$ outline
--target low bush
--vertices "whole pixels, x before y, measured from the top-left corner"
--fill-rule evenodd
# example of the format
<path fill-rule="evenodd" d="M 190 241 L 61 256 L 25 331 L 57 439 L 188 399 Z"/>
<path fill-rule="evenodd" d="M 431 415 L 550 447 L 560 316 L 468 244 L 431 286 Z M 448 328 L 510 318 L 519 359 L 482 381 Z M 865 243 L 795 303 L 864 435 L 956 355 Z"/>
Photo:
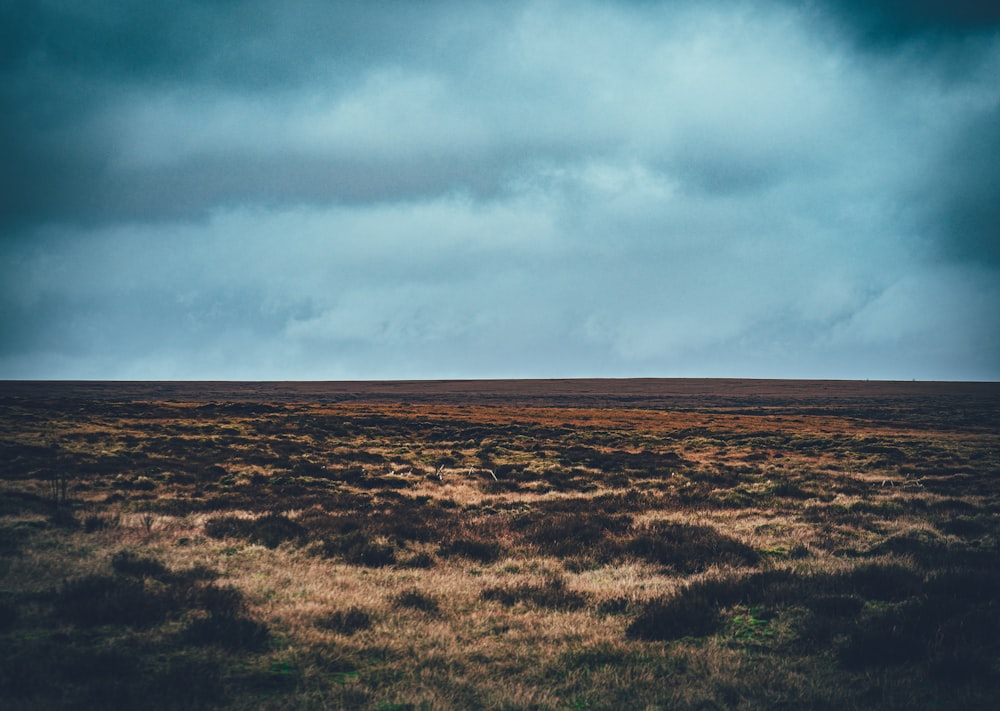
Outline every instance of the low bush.
<path fill-rule="evenodd" d="M 369 567 L 382 567 L 395 564 L 396 560 L 396 554 L 393 546 L 372 540 L 361 531 L 355 531 L 346 535 L 328 538 L 323 542 L 322 549 L 325 556 L 332 557 L 338 557 L 349 563 Z"/>
<path fill-rule="evenodd" d="M 947 534 L 965 538 L 972 538 L 981 536 L 991 531 L 994 527 L 989 524 L 987 520 L 973 517 L 963 516 L 951 519 L 947 519 L 937 524 L 939 530 Z"/>
<path fill-rule="evenodd" d="M 815 615 L 826 618 L 852 618 L 859 614 L 864 606 L 864 600 L 855 595 L 819 595 L 813 598 L 805 600 L 806 605 Z"/>
<path fill-rule="evenodd" d="M 628 598 L 622 597 L 617 597 L 605 600 L 600 603 L 597 608 L 599 613 L 607 615 L 618 615 L 628 613 L 632 608 L 632 603 Z"/>
<path fill-rule="evenodd" d="M 845 667 L 853 669 L 892 666 L 907 662 L 920 660 L 926 654 L 926 645 L 923 640 L 920 628 L 924 623 L 913 616 L 913 610 L 904 608 L 892 608 L 866 619 L 863 624 L 852 626 L 847 641 L 841 645 L 838 651 L 839 659 Z"/>
<path fill-rule="evenodd" d="M 513 606 L 519 603 L 523 603 L 554 610 L 575 610 L 585 608 L 590 598 L 585 594 L 567 589 L 564 581 L 561 577 L 553 576 L 540 585 L 525 583 L 509 586 L 501 586 L 486 588 L 480 594 L 481 599 L 489 601 L 495 601 L 507 607 Z"/>
<path fill-rule="evenodd" d="M 715 601 L 704 594 L 700 586 L 689 586 L 672 595 L 649 602 L 638 616 L 626 629 L 626 634 L 629 638 L 636 639 L 665 641 L 688 637 L 699 637 L 712 634 L 718 630 L 722 623 L 722 616 Z"/>
<path fill-rule="evenodd" d="M 357 606 L 353 606 L 345 610 L 338 610 L 323 618 L 318 621 L 318 626 L 345 635 L 351 635 L 357 632 L 371 627 L 372 622 L 369 614 Z"/>
<path fill-rule="evenodd" d="M 186 608 L 196 608 L 217 616 L 237 616 L 243 613 L 246 608 L 245 598 L 241 590 L 232 586 L 220 586 L 213 584 L 208 585 L 193 583 L 173 587 L 175 597 Z"/>
<path fill-rule="evenodd" d="M 246 538 L 246 533 L 249 529 L 249 521 L 235 516 L 222 516 L 209 519 L 205 522 L 204 529 L 205 533 L 208 537 L 217 539 L 230 538 Z"/>
<path fill-rule="evenodd" d="M 444 557 L 459 556 L 482 563 L 490 563 L 500 559 L 503 550 L 499 543 L 462 538 L 442 545 L 438 549 L 438 554 Z"/>
<path fill-rule="evenodd" d="M 437 563 L 436 559 L 431 554 L 424 552 L 418 552 L 399 562 L 400 567 L 412 569 L 426 569 L 433 568 Z"/>
<path fill-rule="evenodd" d="M 231 586 L 219 586 L 211 581 L 215 572 L 197 567 L 176 573 L 169 570 L 160 561 L 122 550 L 111 559 L 115 575 L 91 575 L 66 582 L 53 596 L 54 610 L 57 617 L 72 624 L 85 627 L 117 625 L 135 628 L 148 628 L 173 619 L 192 617 L 179 636 L 180 643 L 196 646 L 215 646 L 229 649 L 254 650 L 263 648 L 269 637 L 267 627 L 246 617 L 246 602 L 241 590 Z"/>
<path fill-rule="evenodd" d="M 671 567 L 679 572 L 688 574 L 702 571 L 713 565 L 751 566 L 759 563 L 759 556 L 754 549 L 734 539 L 719 533 L 711 527 L 668 522 L 656 522 L 637 534 L 626 545 L 627 552 L 641 559 Z"/>
<path fill-rule="evenodd" d="M 600 555 L 603 551 L 602 545 L 610 536 L 627 531 L 632 522 L 631 515 L 611 515 L 596 511 L 578 513 L 568 513 L 535 514 L 516 521 L 516 526 L 528 541 L 538 546 L 543 554 L 559 556 L 567 556 L 587 553 Z"/>
<path fill-rule="evenodd" d="M 396 503 L 389 514 L 378 522 L 378 530 L 384 535 L 401 542 L 431 542 L 440 541 L 454 532 L 458 523 L 458 517 L 454 512 L 423 502 L 415 502 L 407 498 Z"/>
<path fill-rule="evenodd" d="M 83 626 L 118 625 L 133 627 L 145 627 L 162 622 L 176 608 L 171 596 L 162 591 L 149 590 L 142 580 L 95 574 L 64 583 L 55 596 L 56 612 L 59 617 L 71 623 Z"/>
<path fill-rule="evenodd" d="M 0 594 L 0 632 L 5 632 L 13 628 L 16 624 L 20 615 L 19 607 L 12 596 Z"/>
<path fill-rule="evenodd" d="M 86 533 L 92 533 L 105 530 L 111 530 L 119 528 L 121 524 L 121 520 L 120 516 L 114 515 L 105 515 L 90 513 L 83 517 L 83 528 Z"/>
<path fill-rule="evenodd" d="M 899 601 L 904 600 L 917 593 L 922 585 L 923 577 L 911 568 L 895 563 L 872 563 L 859 566 L 845 575 L 843 583 L 847 585 L 848 589 L 866 599 L 882 601 Z"/>
<path fill-rule="evenodd" d="M 111 562 L 112 570 L 121 575 L 140 578 L 147 577 L 162 579 L 169 574 L 168 569 L 159 561 L 153 558 L 137 555 L 127 550 L 122 550 L 112 556 Z"/>
<path fill-rule="evenodd" d="M 400 608 L 413 609 L 429 613 L 438 613 L 440 610 L 440 605 L 437 599 L 414 588 L 401 593 L 395 598 L 394 603 L 396 607 Z"/>
<path fill-rule="evenodd" d="M 235 538 L 242 539 L 271 548 L 275 548 L 286 541 L 297 541 L 305 539 L 307 531 L 303 526 L 282 514 L 271 513 L 255 519 L 246 519 L 233 516 L 223 516 L 210 519 L 205 524 L 205 535 L 214 538 Z"/>
<path fill-rule="evenodd" d="M 266 648 L 270 635 L 266 626 L 254 620 L 241 616 L 225 614 L 210 614 L 204 617 L 195 618 L 184 629 L 181 634 L 181 641 L 186 644 L 196 646 L 215 646 L 231 650 L 257 651 Z"/>

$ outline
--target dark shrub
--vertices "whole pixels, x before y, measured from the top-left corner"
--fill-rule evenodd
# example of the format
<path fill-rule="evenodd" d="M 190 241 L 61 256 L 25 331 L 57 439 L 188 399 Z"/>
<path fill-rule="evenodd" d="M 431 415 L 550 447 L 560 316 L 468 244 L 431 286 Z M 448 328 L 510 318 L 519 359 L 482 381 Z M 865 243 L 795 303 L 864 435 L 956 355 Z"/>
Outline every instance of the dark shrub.
<path fill-rule="evenodd" d="M 726 564 L 736 566 L 754 566 L 760 559 L 755 550 L 736 540 L 718 533 L 712 527 L 666 522 L 656 522 L 633 538 L 626 546 L 628 552 L 644 560 L 669 566 L 683 573 L 693 573 L 702 571 L 714 564 Z"/>
<path fill-rule="evenodd" d="M 868 551 L 868 555 L 875 556 L 890 554 L 910 557 L 919 565 L 929 567 L 948 564 L 954 557 L 955 551 L 949 549 L 945 541 L 929 531 L 920 530 L 911 532 L 906 532 L 886 539 Z"/>
<path fill-rule="evenodd" d="M 882 601 L 899 601 L 904 600 L 917 593 L 922 582 L 922 576 L 913 570 L 902 565 L 893 563 L 874 563 L 857 567 L 846 576 L 851 589 L 864 598 Z"/>
<path fill-rule="evenodd" d="M 282 514 L 271 513 L 255 520 L 250 539 L 253 542 L 262 544 L 269 548 L 275 548 L 283 542 L 299 540 L 305 537 L 306 531 L 301 525 Z"/>
<path fill-rule="evenodd" d="M 147 577 L 162 579 L 170 574 L 168 570 L 160 561 L 153 558 L 136 555 L 128 550 L 121 550 L 112 557 L 111 561 L 112 569 L 117 573 L 121 575 L 139 578 Z"/>
<path fill-rule="evenodd" d="M 805 601 L 809 608 L 818 616 L 838 618 L 853 617 L 860 613 L 864 606 L 864 601 L 857 596 L 849 595 L 820 595 Z"/>
<path fill-rule="evenodd" d="M 853 669 L 892 666 L 907 662 L 920 660 L 926 653 L 926 644 L 921 632 L 926 623 L 913 615 L 914 607 L 888 610 L 852 628 L 848 639 L 839 650 L 840 661 L 845 667 Z"/>
<path fill-rule="evenodd" d="M 945 533 L 960 537 L 970 538 L 980 536 L 988 532 L 991 527 L 982 520 L 970 517 L 960 517 L 944 521 L 938 524 L 938 528 Z"/>
<path fill-rule="evenodd" d="M 199 581 L 210 581 L 220 577 L 218 572 L 201 564 L 198 564 L 189 568 L 172 572 L 170 577 L 176 584 L 188 584 Z"/>
<path fill-rule="evenodd" d="M 583 608 L 587 605 L 588 597 L 584 594 L 566 589 L 564 580 L 559 577 L 551 577 L 541 585 L 533 585 L 522 583 L 515 586 L 492 587 L 484 589 L 479 597 L 484 600 L 495 601 L 508 607 L 521 603 L 525 603 L 554 610 L 575 610 Z"/>
<path fill-rule="evenodd" d="M 508 480 L 501 480 L 497 481 L 491 480 L 484 480 L 479 483 L 479 489 L 484 493 L 492 495 L 500 494 L 510 492 L 516 492 L 521 490 L 521 484 L 516 481 Z"/>
<path fill-rule="evenodd" d="M 403 592 L 395 598 L 395 606 L 410 609 L 414 609 L 430 613 L 438 613 L 440 608 L 438 600 L 415 589 L 411 589 Z"/>
<path fill-rule="evenodd" d="M 67 506 L 59 506 L 54 508 L 49 517 L 49 522 L 54 526 L 70 530 L 74 530 L 80 527 L 80 522 L 73 511 Z"/>
<path fill-rule="evenodd" d="M 271 513 L 256 519 L 245 519 L 233 516 L 223 516 L 208 520 L 205 525 L 205 534 L 213 538 L 239 538 L 274 549 L 283 542 L 305 539 L 306 529 L 283 514 Z"/>
<path fill-rule="evenodd" d="M 20 614 L 19 609 L 12 597 L 5 595 L 0 595 L 0 632 L 8 631 L 14 627 Z"/>
<path fill-rule="evenodd" d="M 202 609 L 216 616 L 237 616 L 245 610 L 245 600 L 242 591 L 232 586 L 224 586 L 197 584 L 190 584 L 183 587 L 179 586 L 174 590 L 180 602 L 186 607 Z"/>
<path fill-rule="evenodd" d="M 132 483 L 133 490 L 142 491 L 152 491 L 156 488 L 156 484 L 153 480 L 146 476 L 139 476 Z"/>
<path fill-rule="evenodd" d="M 671 596 L 654 600 L 648 603 L 639 615 L 629 626 L 626 631 L 627 636 L 634 639 L 655 640 L 672 640 L 684 637 L 698 637 L 713 634 L 721 625 L 722 619 L 714 600 L 704 594 L 698 585 L 683 589 Z"/>
<path fill-rule="evenodd" d="M 1000 568 L 986 569 L 960 569 L 953 570 L 941 570 L 928 577 L 921 591 L 927 596 L 938 601 L 949 608 L 965 605 L 986 604 L 1000 600 Z"/>
<path fill-rule="evenodd" d="M 362 531 L 356 531 L 347 535 L 329 538 L 323 542 L 323 551 L 326 556 L 333 557 L 339 557 L 352 564 L 370 567 L 382 567 L 394 564 L 396 560 L 395 549 L 390 545 L 384 545 L 369 539 Z"/>
<path fill-rule="evenodd" d="M 247 529 L 247 520 L 233 516 L 222 516 L 209 519 L 204 526 L 205 534 L 214 539 L 233 538 L 243 538 Z"/>
<path fill-rule="evenodd" d="M 255 651 L 263 649 L 269 641 L 269 632 L 266 626 L 253 620 L 240 616 L 214 614 L 192 620 L 182 632 L 181 639 L 185 644 L 196 646 L 217 646 L 225 649 Z"/>
<path fill-rule="evenodd" d="M 747 576 L 729 575 L 701 580 L 691 584 L 673 595 L 650 602 L 629 629 L 629 636 L 648 639 L 673 639 L 685 636 L 699 636 L 714 632 L 721 623 L 720 610 L 735 605 L 743 605 L 771 610 L 805 605 L 812 610 L 815 618 L 843 615 L 849 617 L 858 613 L 864 602 L 856 597 L 829 595 L 830 590 L 838 584 L 825 575 L 802 575 L 786 570 L 774 570 L 755 573 Z M 809 636 L 814 639 L 822 636 L 819 632 L 831 626 L 817 619 L 810 621 Z"/>
<path fill-rule="evenodd" d="M 631 609 L 632 605 L 631 601 L 627 598 L 623 597 L 618 597 L 602 601 L 598 606 L 598 610 L 601 614 L 610 615 L 614 615 L 625 614 Z"/>
<path fill-rule="evenodd" d="M 369 567 L 382 567 L 395 564 L 396 560 L 395 549 L 390 545 L 385 545 L 374 542 L 370 542 L 353 548 L 348 552 L 347 558 L 348 562 Z"/>
<path fill-rule="evenodd" d="M 518 523 L 523 530 L 526 539 L 540 547 L 543 553 L 559 556 L 568 556 L 595 551 L 611 534 L 624 532 L 631 524 L 631 516 L 614 516 L 598 512 L 570 513 L 566 512 L 539 515 Z"/>
<path fill-rule="evenodd" d="M 83 528 L 86 533 L 92 533 L 104 530 L 115 529 L 120 526 L 121 520 L 119 516 L 106 515 L 95 514 L 91 513 L 86 515 L 83 520 Z"/>
<path fill-rule="evenodd" d="M 787 498 L 799 500 L 804 500 L 814 497 L 813 493 L 805 490 L 796 484 L 788 481 L 782 481 L 773 487 L 770 493 L 774 496 L 780 498 Z"/>
<path fill-rule="evenodd" d="M 414 481 L 402 477 L 394 476 L 367 476 L 354 483 L 360 488 L 368 490 L 389 489 L 402 489 L 407 488 L 413 485 Z"/>
<path fill-rule="evenodd" d="M 414 569 L 426 569 L 433 568 L 436 564 L 436 559 L 431 555 L 425 552 L 419 552 L 400 562 L 400 566 L 405 568 Z"/>
<path fill-rule="evenodd" d="M 127 704 L 133 691 L 130 682 L 140 670 L 139 661 L 122 649 L 102 649 L 72 644 L 65 649 L 59 651 L 57 664 L 58 674 L 65 683 L 81 686 L 81 699 L 83 707 L 94 708 L 122 707 Z"/>
<path fill-rule="evenodd" d="M 596 646 L 580 649 L 575 649 L 561 654 L 559 658 L 560 667 L 574 669 L 592 669 L 596 670 L 604 668 L 624 665 L 632 661 L 632 655 L 627 651 L 607 643 L 602 643 Z"/>
<path fill-rule="evenodd" d="M 723 605 L 741 604 L 771 608 L 782 608 L 798 605 L 823 591 L 826 585 L 826 575 L 805 575 L 786 570 L 769 570 L 755 573 L 745 577 L 734 576 L 701 582 L 706 591 L 711 591 Z"/>
<path fill-rule="evenodd" d="M 197 482 L 197 478 L 189 473 L 179 472 L 174 472 L 167 475 L 167 482 L 180 485 L 190 485 Z"/>
<path fill-rule="evenodd" d="M 459 556 L 483 563 L 493 562 L 500 558 L 503 549 L 498 543 L 465 539 L 457 539 L 449 543 L 441 545 L 438 550 L 439 555 L 447 557 L 452 556 Z"/>
<path fill-rule="evenodd" d="M 262 698 L 266 698 L 283 695 L 293 691 L 300 682 L 302 677 L 301 670 L 289 662 L 273 662 L 265 669 L 255 669 L 238 677 L 239 686 Z"/>
<path fill-rule="evenodd" d="M 851 595 L 824 594 L 802 600 L 803 604 L 810 610 L 810 614 L 799 619 L 796 624 L 797 638 L 796 643 L 799 648 L 811 653 L 828 648 L 833 638 L 840 637 L 856 627 L 858 616 L 864 608 L 864 601 L 858 597 Z"/>
<path fill-rule="evenodd" d="M 30 533 L 28 529 L 24 527 L 8 528 L 0 528 L 0 556 L 17 556 L 21 554 L 21 547 L 24 541 L 28 538 Z"/>
<path fill-rule="evenodd" d="M 812 553 L 808 547 L 802 544 L 797 544 L 788 551 L 788 557 L 794 560 L 800 560 L 811 557 Z"/>
<path fill-rule="evenodd" d="M 346 635 L 351 635 L 358 631 L 370 628 L 372 623 L 369 614 L 355 606 L 345 610 L 339 610 L 318 621 L 319 626 Z"/>
<path fill-rule="evenodd" d="M 213 465 L 198 472 L 198 475 L 201 480 L 206 482 L 213 481 L 218 481 L 224 477 L 228 476 L 228 471 L 220 465 Z"/>
<path fill-rule="evenodd" d="M 217 661 L 203 657 L 193 658 L 183 655 L 177 655 L 170 659 L 168 664 L 148 678 L 138 677 L 135 702 L 131 706 L 136 707 L 142 706 L 155 708 L 157 704 L 150 704 L 151 697 L 167 708 L 187 709 L 217 707 L 222 703 L 224 688 L 224 674 Z"/>
<path fill-rule="evenodd" d="M 938 680 L 950 683 L 967 681 L 979 679 L 985 681 L 995 678 L 995 665 L 1000 649 L 1000 618 L 990 606 L 983 605 L 965 610 L 951 608 L 946 618 L 932 623 L 931 632 L 927 635 L 928 641 L 927 650 L 931 672 Z M 939 605 L 933 599 L 924 604 L 937 607 L 936 613 L 941 616 L 941 606 L 948 608 L 947 604 Z"/>
<path fill-rule="evenodd" d="M 441 540 L 454 530 L 458 517 L 452 512 L 425 502 L 416 502 L 404 499 L 393 506 L 389 515 L 379 520 L 379 528 L 386 535 L 401 541 L 429 542 Z"/>
<path fill-rule="evenodd" d="M 334 515 L 320 509 L 312 509 L 300 515 L 299 522 L 307 531 L 309 537 L 321 539 L 333 536 L 348 534 L 360 530 L 367 522 L 363 516 L 355 514 L 348 514 Z"/>
<path fill-rule="evenodd" d="M 55 597 L 58 616 L 72 623 L 85 626 L 113 624 L 142 627 L 162 622 L 173 609 L 173 604 L 167 595 L 146 589 L 141 580 L 97 575 L 91 575 L 65 583 Z"/>

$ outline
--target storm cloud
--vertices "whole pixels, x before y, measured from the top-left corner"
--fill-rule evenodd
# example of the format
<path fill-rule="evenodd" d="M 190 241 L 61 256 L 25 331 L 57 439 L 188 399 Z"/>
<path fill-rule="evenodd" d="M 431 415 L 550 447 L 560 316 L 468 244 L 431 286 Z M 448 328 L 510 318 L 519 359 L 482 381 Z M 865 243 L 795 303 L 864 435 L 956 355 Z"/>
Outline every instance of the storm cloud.
<path fill-rule="evenodd" d="M 1000 12 L 977 2 L 605 1 L 268 3 L 255 0 L 203 2 L 14 2 L 0 9 L 0 377 L 303 379 L 474 377 L 667 376 L 996 379 L 1000 373 Z"/>

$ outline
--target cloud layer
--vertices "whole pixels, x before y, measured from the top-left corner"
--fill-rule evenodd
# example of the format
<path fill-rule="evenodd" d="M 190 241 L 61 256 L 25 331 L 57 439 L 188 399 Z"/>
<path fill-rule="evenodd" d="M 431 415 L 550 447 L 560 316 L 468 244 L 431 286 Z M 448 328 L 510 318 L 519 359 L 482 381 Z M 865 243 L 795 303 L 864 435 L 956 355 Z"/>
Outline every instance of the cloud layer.
<path fill-rule="evenodd" d="M 629 375 L 983 379 L 1000 378 L 1000 14 L 970 2 L 730 2 L 300 3 L 283 5 L 247 0 L 152 7 L 145 3 L 8 3 L 0 13 L 0 216 L 0 377 L 309 379 Z"/>

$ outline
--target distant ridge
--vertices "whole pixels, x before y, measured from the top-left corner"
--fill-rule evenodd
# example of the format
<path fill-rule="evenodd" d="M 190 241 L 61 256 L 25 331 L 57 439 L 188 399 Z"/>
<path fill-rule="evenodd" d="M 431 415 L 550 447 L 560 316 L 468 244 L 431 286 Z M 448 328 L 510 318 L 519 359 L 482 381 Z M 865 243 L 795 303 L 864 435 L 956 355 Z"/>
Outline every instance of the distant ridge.
<path fill-rule="evenodd" d="M 863 381 L 837 380 L 782 380 L 719 378 L 583 378 L 575 379 L 398 380 L 390 381 L 0 381 L 0 398 L 186 402 L 191 403 L 232 402 L 319 403 L 357 402 L 434 403 L 457 405 L 488 405 L 668 408 L 741 406 L 772 406 L 781 404 L 840 401 L 846 402 L 900 400 L 964 401 L 968 399 L 1000 402 L 1000 382 Z"/>

